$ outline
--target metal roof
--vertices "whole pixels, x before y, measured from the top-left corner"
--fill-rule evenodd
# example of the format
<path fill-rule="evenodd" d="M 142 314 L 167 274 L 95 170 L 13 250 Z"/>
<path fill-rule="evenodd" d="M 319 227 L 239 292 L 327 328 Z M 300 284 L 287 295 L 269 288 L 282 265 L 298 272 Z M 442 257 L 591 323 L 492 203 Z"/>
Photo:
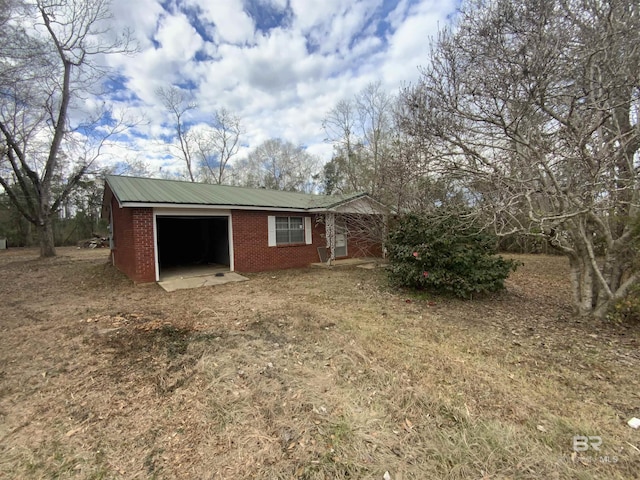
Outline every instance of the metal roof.
<path fill-rule="evenodd" d="M 299 210 L 330 209 L 342 204 L 367 195 L 363 193 L 347 195 L 317 195 L 271 190 L 221 185 L 217 185 L 171 180 L 109 175 L 107 175 L 106 182 L 120 204 L 155 204 L 198 205 L 250 207 L 294 209 Z"/>

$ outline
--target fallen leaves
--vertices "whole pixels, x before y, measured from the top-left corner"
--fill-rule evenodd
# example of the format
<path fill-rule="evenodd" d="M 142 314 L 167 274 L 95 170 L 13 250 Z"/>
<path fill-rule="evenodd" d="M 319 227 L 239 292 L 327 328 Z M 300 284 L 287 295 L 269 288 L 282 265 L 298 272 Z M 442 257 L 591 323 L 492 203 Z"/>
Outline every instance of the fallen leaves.
<path fill-rule="evenodd" d="M 410 432 L 414 427 L 413 423 L 407 418 L 405 418 L 403 427 L 404 427 L 406 431 Z"/>

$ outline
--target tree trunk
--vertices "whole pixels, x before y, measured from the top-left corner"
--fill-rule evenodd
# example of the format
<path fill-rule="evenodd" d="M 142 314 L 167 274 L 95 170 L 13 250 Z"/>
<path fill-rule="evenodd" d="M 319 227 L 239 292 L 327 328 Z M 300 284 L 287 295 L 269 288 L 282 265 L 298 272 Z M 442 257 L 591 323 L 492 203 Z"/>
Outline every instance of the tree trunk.
<path fill-rule="evenodd" d="M 51 217 L 47 216 L 47 217 L 40 221 L 42 222 L 37 226 L 40 243 L 40 257 L 51 257 L 56 256 L 54 236 L 53 223 Z"/>
<path fill-rule="evenodd" d="M 616 252 L 608 252 L 605 259 L 602 271 L 603 271 L 603 275 L 612 292 L 616 292 L 622 283 L 623 277 L 625 270 L 625 263 L 629 261 L 633 254 L 632 252 L 628 252 L 625 259 L 625 254 L 621 255 Z"/>
<path fill-rule="evenodd" d="M 634 272 L 624 277 L 625 268 L 628 258 L 611 254 L 606 257 L 604 264 L 605 271 L 603 275 L 612 295 L 608 294 L 598 279 L 593 266 L 588 257 L 575 252 L 569 255 L 570 269 L 570 275 L 573 293 L 573 301 L 575 313 L 582 316 L 592 316 L 603 320 L 617 301 L 625 297 L 634 285 L 638 283 L 640 275 Z"/>
<path fill-rule="evenodd" d="M 591 266 L 587 259 L 582 258 L 578 255 L 572 255 L 569 257 L 570 265 L 570 273 L 573 292 L 574 308 L 575 312 L 581 316 L 587 316 L 592 314 L 593 308 L 593 274 Z"/>

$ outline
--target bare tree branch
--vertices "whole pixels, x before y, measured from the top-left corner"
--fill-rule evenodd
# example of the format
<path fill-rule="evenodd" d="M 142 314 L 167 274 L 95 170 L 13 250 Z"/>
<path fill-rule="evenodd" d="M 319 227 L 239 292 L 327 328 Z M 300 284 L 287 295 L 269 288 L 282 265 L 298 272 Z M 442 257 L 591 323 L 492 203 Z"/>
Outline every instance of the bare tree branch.
<path fill-rule="evenodd" d="M 582 314 L 603 313 L 615 298 L 625 279 L 636 276 L 628 259 L 634 256 L 630 223 L 639 216 L 640 182 L 638 171 L 640 85 L 637 74 L 640 69 L 640 14 L 638 5 L 619 0 L 601 3 L 584 0 L 565 0 L 561 2 L 513 1 L 491 2 L 469 1 L 460 13 L 456 29 L 442 31 L 432 50 L 430 66 L 423 69 L 421 83 L 403 90 L 400 124 L 406 134 L 427 145 L 433 171 L 459 182 L 471 204 L 487 214 L 498 234 L 515 233 L 546 238 L 553 247 L 570 256 L 577 311 Z"/>
<path fill-rule="evenodd" d="M 95 60 L 96 55 L 131 52 L 128 31 L 116 38 L 109 33 L 110 10 L 108 0 L 7 0 L 8 9 L 0 19 L 3 27 L 0 32 L 0 83 L 3 100 L 0 104 L 0 131 L 4 147 L 0 161 L 0 183 L 19 212 L 36 227 L 40 237 L 41 256 L 55 255 L 52 220 L 58 209 L 86 173 L 92 162 L 80 158 L 73 174 L 65 178 L 61 170 L 60 160 L 69 154 L 73 144 L 74 128 L 69 119 L 69 113 L 76 99 L 95 90 L 94 85 L 104 71 Z M 100 133 L 94 129 L 84 138 L 89 145 Z M 12 189 L 19 187 L 23 199 L 19 198 Z M 103 115 L 100 120 L 108 125 L 110 120 Z M 34 28 L 21 27 L 31 21 Z M 63 183 L 54 189 L 54 181 Z"/>

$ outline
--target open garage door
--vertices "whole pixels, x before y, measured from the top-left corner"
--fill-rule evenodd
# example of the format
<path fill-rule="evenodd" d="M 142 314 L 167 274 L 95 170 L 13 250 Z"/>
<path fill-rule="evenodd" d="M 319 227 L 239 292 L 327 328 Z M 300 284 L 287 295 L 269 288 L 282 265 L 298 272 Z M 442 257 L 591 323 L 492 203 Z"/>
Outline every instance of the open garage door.
<path fill-rule="evenodd" d="M 230 266 L 229 239 L 229 221 L 227 216 L 156 216 L 158 263 L 161 279 L 170 274 L 176 274 L 183 272 L 185 276 L 189 274 L 200 274 L 206 270 L 218 269 L 222 271 L 229 271 Z"/>

